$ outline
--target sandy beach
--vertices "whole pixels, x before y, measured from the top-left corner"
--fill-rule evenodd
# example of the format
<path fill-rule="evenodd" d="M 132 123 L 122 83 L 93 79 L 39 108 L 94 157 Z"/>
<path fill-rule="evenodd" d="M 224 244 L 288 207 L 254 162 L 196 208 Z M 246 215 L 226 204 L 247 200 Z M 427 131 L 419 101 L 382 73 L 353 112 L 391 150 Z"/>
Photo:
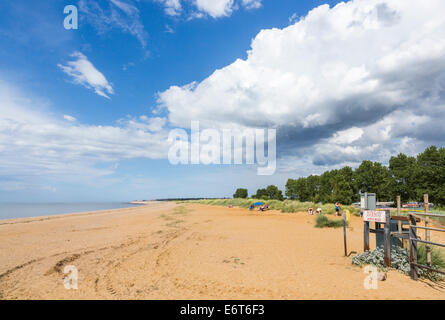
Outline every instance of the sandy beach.
<path fill-rule="evenodd" d="M 314 217 L 303 213 L 290 214 L 271 211 L 265 213 L 251 212 L 245 209 L 207 206 L 195 204 L 178 204 L 171 202 L 154 202 L 145 206 L 97 212 L 10 220 L 0 220 L 0 299 L 7 299 L 445 299 L 445 285 L 422 280 L 416 282 L 396 271 L 389 271 L 387 281 L 379 282 L 378 290 L 365 290 L 363 284 L 366 276 L 361 268 L 351 265 L 351 258 L 343 257 L 343 235 L 341 229 L 314 229 Z M 353 217 L 348 233 L 349 251 L 362 252 L 362 219 Z M 78 290 L 66 290 L 63 284 L 64 268 L 67 264 L 75 266 L 79 273 Z M 370 243 L 375 244 L 373 235 Z"/>

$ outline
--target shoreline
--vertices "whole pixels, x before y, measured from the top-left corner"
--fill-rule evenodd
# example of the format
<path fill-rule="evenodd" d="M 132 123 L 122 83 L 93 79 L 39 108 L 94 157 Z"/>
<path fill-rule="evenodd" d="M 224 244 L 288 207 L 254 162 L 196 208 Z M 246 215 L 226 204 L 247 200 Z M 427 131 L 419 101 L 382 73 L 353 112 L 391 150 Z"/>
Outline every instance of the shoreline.
<path fill-rule="evenodd" d="M 41 215 L 25 217 L 9 218 L 0 219 L 0 225 L 9 224 L 26 223 L 36 221 L 43 221 L 55 219 L 59 219 L 64 217 L 75 216 L 89 215 L 110 213 L 146 206 L 152 204 L 148 202 L 143 203 L 121 202 L 123 203 L 135 205 L 130 207 L 109 209 L 98 210 L 84 211 L 64 213 L 60 213 L 47 215 Z"/>

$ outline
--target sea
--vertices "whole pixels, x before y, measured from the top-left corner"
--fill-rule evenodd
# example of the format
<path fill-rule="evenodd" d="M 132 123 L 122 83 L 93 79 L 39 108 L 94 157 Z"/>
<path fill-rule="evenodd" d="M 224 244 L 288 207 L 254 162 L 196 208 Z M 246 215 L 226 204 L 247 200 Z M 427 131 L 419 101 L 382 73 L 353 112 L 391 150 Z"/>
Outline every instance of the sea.
<path fill-rule="evenodd" d="M 0 203 L 0 219 L 24 218 L 29 217 L 47 216 L 51 215 L 75 213 L 81 212 L 105 210 L 125 208 L 135 207 L 139 205 L 122 202 L 103 202 L 91 203 L 84 203 Z"/>

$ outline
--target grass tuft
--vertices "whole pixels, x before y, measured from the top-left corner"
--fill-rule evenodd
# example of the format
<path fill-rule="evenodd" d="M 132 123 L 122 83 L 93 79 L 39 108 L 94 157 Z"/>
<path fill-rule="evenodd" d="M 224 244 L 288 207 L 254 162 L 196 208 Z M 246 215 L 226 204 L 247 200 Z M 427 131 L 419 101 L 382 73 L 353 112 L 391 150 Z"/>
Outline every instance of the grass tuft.
<path fill-rule="evenodd" d="M 326 215 L 322 214 L 316 217 L 316 222 L 315 227 L 318 228 L 339 228 L 343 226 L 343 220 L 337 220 L 329 219 Z"/>
<path fill-rule="evenodd" d="M 430 246 L 431 250 L 431 263 L 434 268 L 441 270 L 445 270 L 445 256 L 442 250 L 434 246 Z M 417 250 L 418 255 L 417 260 L 418 258 L 418 263 L 423 265 L 427 265 L 426 245 L 422 243 L 421 242 L 418 246 Z"/>

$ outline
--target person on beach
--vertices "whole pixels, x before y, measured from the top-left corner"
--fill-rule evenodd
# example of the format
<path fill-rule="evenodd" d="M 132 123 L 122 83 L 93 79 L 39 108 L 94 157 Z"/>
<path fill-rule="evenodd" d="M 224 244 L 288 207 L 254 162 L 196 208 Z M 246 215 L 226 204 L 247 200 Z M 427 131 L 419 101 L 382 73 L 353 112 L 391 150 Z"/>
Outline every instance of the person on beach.
<path fill-rule="evenodd" d="M 341 206 L 339 202 L 336 202 L 335 205 L 336 216 L 340 216 L 340 206 Z"/>
<path fill-rule="evenodd" d="M 321 214 L 322 212 L 322 211 L 321 207 L 318 207 L 316 211 L 316 214 Z"/>
<path fill-rule="evenodd" d="M 308 209 L 308 213 L 309 215 L 313 215 L 313 208 L 311 207 Z"/>

